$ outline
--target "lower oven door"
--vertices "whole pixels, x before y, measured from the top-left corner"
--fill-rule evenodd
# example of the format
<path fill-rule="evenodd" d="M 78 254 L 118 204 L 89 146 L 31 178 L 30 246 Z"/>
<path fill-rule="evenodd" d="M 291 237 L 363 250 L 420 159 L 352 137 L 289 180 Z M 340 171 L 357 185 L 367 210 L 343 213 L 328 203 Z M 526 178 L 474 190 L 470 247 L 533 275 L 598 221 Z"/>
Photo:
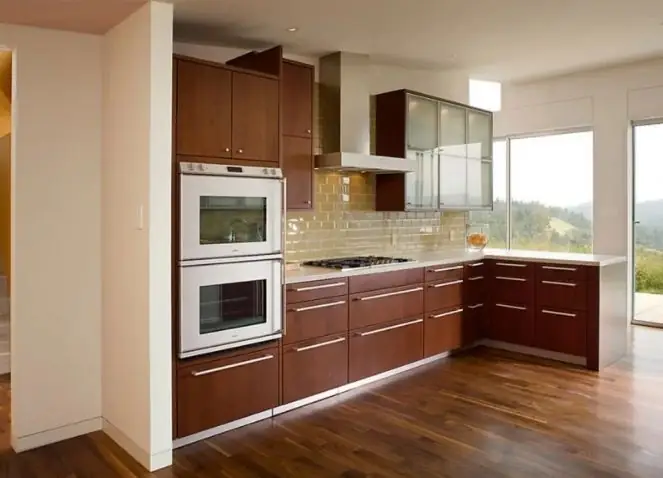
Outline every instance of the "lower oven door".
<path fill-rule="evenodd" d="M 202 265 L 188 265 L 180 268 L 181 281 L 180 314 L 180 344 L 179 357 L 184 358 L 279 338 L 281 334 L 282 314 L 282 262 L 280 258 L 244 262 L 222 263 Z"/>

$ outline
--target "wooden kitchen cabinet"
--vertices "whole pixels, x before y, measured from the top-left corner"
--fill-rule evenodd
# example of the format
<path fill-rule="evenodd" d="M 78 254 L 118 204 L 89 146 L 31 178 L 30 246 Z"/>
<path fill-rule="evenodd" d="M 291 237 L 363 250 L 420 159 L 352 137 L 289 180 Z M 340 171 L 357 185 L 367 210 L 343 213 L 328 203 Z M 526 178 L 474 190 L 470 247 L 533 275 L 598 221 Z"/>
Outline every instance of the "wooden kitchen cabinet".
<path fill-rule="evenodd" d="M 424 326 L 424 356 L 428 357 L 453 350 L 461 347 L 465 344 L 464 335 L 466 332 L 464 324 L 464 317 L 465 313 L 463 307 L 457 306 L 450 309 L 445 309 L 427 313 Z"/>
<path fill-rule="evenodd" d="M 232 72 L 219 66 L 176 58 L 175 64 L 176 72 L 176 133 L 175 149 L 177 155 L 195 156 L 210 158 L 230 158 L 232 143 L 231 111 L 232 91 L 231 82 Z"/>
<path fill-rule="evenodd" d="M 283 135 L 311 139 L 313 126 L 313 90 L 315 73 L 313 65 L 305 64 L 284 59 L 282 67 L 282 90 L 283 112 Z"/>
<path fill-rule="evenodd" d="M 283 354 L 283 403 L 289 403 L 348 384 L 348 350 L 347 331 L 341 334 L 332 335 L 298 343 L 284 347 Z"/>
<path fill-rule="evenodd" d="M 415 362 L 423 358 L 423 317 L 403 319 L 387 324 L 382 324 L 361 329 L 351 332 L 349 351 L 349 381 L 353 382 Z"/>
<path fill-rule="evenodd" d="M 249 416 L 273 408 L 278 405 L 279 385 L 279 351 L 277 347 L 271 347 L 245 353 L 236 352 L 220 358 L 207 361 L 201 360 L 190 366 L 183 366 L 178 369 L 177 408 L 177 437 L 183 437 Z"/>
<path fill-rule="evenodd" d="M 283 343 L 288 344 L 336 333 L 347 332 L 348 328 L 348 301 L 347 296 L 341 296 L 291 304 L 286 307 L 285 328 L 286 333 L 283 337 Z"/>
<path fill-rule="evenodd" d="M 417 284 L 350 295 L 349 329 L 354 329 L 387 322 L 402 318 L 419 316 L 423 313 L 424 295 L 424 289 L 423 284 Z"/>
<path fill-rule="evenodd" d="M 305 210 L 313 208 L 313 168 L 312 139 L 292 136 L 283 136 L 283 153 L 282 170 L 287 182 L 286 205 L 287 210 Z"/>
<path fill-rule="evenodd" d="M 587 352 L 587 317 L 586 312 L 580 311 L 545 308 L 539 308 L 536 315 L 535 332 L 535 346 L 539 348 L 569 355 L 584 357 Z"/>
<path fill-rule="evenodd" d="M 490 312 L 488 338 L 495 340 L 519 345 L 530 346 L 534 346 L 534 311 L 531 305 L 522 303 L 517 303 L 519 304 L 498 302 L 492 305 Z"/>
<path fill-rule="evenodd" d="M 253 74 L 233 72 L 232 83 L 232 152 L 233 158 L 257 161 L 279 162 L 279 84 L 278 80 Z"/>
<path fill-rule="evenodd" d="M 484 260 L 465 264 L 464 305 L 465 303 L 463 318 L 463 346 L 467 346 L 479 339 L 488 335 L 488 314 L 485 312 L 488 311 L 490 282 L 489 268 Z"/>

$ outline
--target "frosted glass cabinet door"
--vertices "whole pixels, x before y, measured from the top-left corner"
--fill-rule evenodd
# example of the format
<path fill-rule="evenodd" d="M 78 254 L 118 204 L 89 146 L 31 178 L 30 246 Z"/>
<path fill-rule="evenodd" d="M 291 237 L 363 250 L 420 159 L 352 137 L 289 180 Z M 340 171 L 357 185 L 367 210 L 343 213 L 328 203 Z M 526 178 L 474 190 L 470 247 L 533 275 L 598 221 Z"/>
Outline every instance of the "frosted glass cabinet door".
<path fill-rule="evenodd" d="M 462 107 L 444 103 L 440 103 L 440 127 L 439 142 L 440 150 L 446 155 L 465 157 L 467 153 L 466 144 L 466 136 L 467 110 Z"/>
<path fill-rule="evenodd" d="M 438 101 L 414 95 L 407 95 L 407 106 L 408 110 L 407 127 L 407 149 L 423 151 L 435 149 L 437 145 L 438 123 Z"/>
<path fill-rule="evenodd" d="M 470 110 L 468 113 L 468 157 L 489 159 L 492 158 L 492 143 L 493 139 L 492 122 L 492 118 L 490 114 Z"/>
<path fill-rule="evenodd" d="M 468 206 L 474 208 L 482 207 L 489 208 L 492 206 L 492 161 L 470 158 L 467 161 L 467 188 Z"/>
<path fill-rule="evenodd" d="M 439 166 L 437 158 L 437 154 L 430 151 L 408 151 L 407 158 L 417 161 L 415 172 L 406 173 L 406 209 L 437 209 L 439 204 Z"/>
<path fill-rule="evenodd" d="M 443 208 L 456 207 L 463 207 L 467 206 L 467 161 L 466 157 L 449 156 L 442 154 L 440 157 L 439 167 L 440 181 L 440 205 Z"/>

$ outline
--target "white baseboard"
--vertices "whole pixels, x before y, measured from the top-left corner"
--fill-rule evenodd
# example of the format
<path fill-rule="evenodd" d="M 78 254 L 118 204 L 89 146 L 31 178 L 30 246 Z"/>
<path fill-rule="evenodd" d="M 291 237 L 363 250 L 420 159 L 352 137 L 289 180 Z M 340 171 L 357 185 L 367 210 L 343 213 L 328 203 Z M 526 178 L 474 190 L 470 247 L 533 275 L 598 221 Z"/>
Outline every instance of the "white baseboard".
<path fill-rule="evenodd" d="M 173 440 L 173 449 L 179 448 L 228 431 L 242 427 L 255 422 L 271 418 L 273 414 L 273 409 L 268 409 L 268 410 L 240 419 L 200 432 L 184 437 Z"/>
<path fill-rule="evenodd" d="M 11 439 L 12 447 L 16 452 L 20 452 L 40 447 L 49 444 L 65 440 L 90 433 L 101 429 L 101 417 L 96 417 L 75 423 L 25 436 L 17 437 L 12 435 Z"/>
<path fill-rule="evenodd" d="M 163 451 L 152 455 L 137 444 L 119 429 L 106 419 L 102 419 L 103 423 L 102 431 L 107 435 L 130 455 L 142 466 L 147 470 L 151 472 L 172 465 L 172 449 Z"/>
<path fill-rule="evenodd" d="M 585 357 L 580 357 L 536 348 L 487 339 L 483 339 L 479 344 L 498 349 L 500 349 L 522 354 L 535 356 L 539 357 L 572 364 L 586 366 L 587 361 Z"/>

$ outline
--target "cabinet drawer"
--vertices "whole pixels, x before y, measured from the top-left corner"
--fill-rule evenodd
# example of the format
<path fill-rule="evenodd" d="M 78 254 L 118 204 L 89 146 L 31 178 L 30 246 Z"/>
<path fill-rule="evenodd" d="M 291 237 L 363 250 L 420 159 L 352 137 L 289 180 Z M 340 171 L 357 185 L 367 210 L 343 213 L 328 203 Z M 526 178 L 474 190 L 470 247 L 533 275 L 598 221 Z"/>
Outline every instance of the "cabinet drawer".
<path fill-rule="evenodd" d="M 348 294 L 348 283 L 347 278 L 339 278 L 335 279 L 331 279 L 291 284 L 286 285 L 286 303 L 288 304 L 344 295 Z"/>
<path fill-rule="evenodd" d="M 483 303 L 477 303 L 475 304 L 471 304 L 464 308 L 463 317 L 463 346 L 470 345 L 476 341 L 488 335 L 488 326 L 487 315 L 485 312 L 488 306 Z"/>
<path fill-rule="evenodd" d="M 463 278 L 464 270 L 465 266 L 461 264 L 447 264 L 443 265 L 426 267 L 425 272 L 425 279 L 427 282 L 444 280 L 447 281 L 458 280 Z"/>
<path fill-rule="evenodd" d="M 537 312 L 535 326 L 535 346 L 543 349 L 576 356 L 586 356 L 587 329 L 586 316 L 584 312 L 546 308 L 539 308 Z"/>
<path fill-rule="evenodd" d="M 424 276 L 422 267 L 417 269 L 408 269 L 400 271 L 377 273 L 350 277 L 350 283 L 349 285 L 350 293 L 357 293 L 421 283 L 423 282 Z"/>
<path fill-rule="evenodd" d="M 455 308 L 437 311 L 426 314 L 424 325 L 424 356 L 428 357 L 459 348 L 463 345 L 464 323 L 463 325 L 464 312 L 462 307 L 455 307 Z"/>
<path fill-rule="evenodd" d="M 536 297 L 538 306 L 565 308 L 573 310 L 586 310 L 587 306 L 587 282 L 554 281 L 546 280 L 542 280 L 537 284 Z"/>
<path fill-rule="evenodd" d="M 492 302 L 520 303 L 533 304 L 534 300 L 534 281 L 529 278 L 508 276 L 504 275 L 496 275 L 491 280 L 491 286 L 489 291 Z"/>
<path fill-rule="evenodd" d="M 349 358 L 349 381 L 352 382 L 415 362 L 423 358 L 423 318 L 400 320 L 388 325 L 367 328 L 353 333 L 350 339 Z"/>
<path fill-rule="evenodd" d="M 431 311 L 463 305 L 463 279 L 462 279 L 448 280 L 427 284 L 425 295 L 425 311 Z"/>
<path fill-rule="evenodd" d="M 348 301 L 346 296 L 341 297 L 321 299 L 315 301 L 303 302 L 288 306 L 286 310 L 286 323 L 285 332 L 282 343 L 287 344 L 348 331 Z"/>
<path fill-rule="evenodd" d="M 537 279 L 539 281 L 543 280 L 554 281 L 564 281 L 579 282 L 587 280 L 587 267 L 585 266 L 566 265 L 558 264 L 538 264 L 536 269 Z"/>
<path fill-rule="evenodd" d="M 271 348 L 258 352 L 221 359 L 194 366 L 181 368 L 178 372 L 177 405 L 177 430 L 180 438 L 273 408 L 278 405 L 278 378 L 279 374 L 278 348 Z"/>
<path fill-rule="evenodd" d="M 409 285 L 402 287 L 350 295 L 349 329 L 353 329 L 410 317 L 420 316 L 423 312 L 424 296 L 424 285 Z"/>
<path fill-rule="evenodd" d="M 487 295 L 487 287 L 488 279 L 484 276 L 473 276 L 465 279 L 463 286 L 464 287 L 465 303 L 470 304 L 485 302 Z"/>
<path fill-rule="evenodd" d="M 491 271 L 493 276 L 500 276 L 521 278 L 530 279 L 534 279 L 534 266 L 530 263 L 514 261 L 495 260 L 491 262 Z"/>
<path fill-rule="evenodd" d="M 284 403 L 296 401 L 346 384 L 348 380 L 348 345 L 347 334 L 337 334 L 285 347 L 283 351 L 283 395 Z"/>
<path fill-rule="evenodd" d="M 486 277 L 488 273 L 488 268 L 486 262 L 482 261 L 476 261 L 478 262 L 473 262 L 465 264 L 464 274 L 465 279 L 477 277 Z"/>
<path fill-rule="evenodd" d="M 489 338 L 495 340 L 521 345 L 532 346 L 534 335 L 534 312 L 530 305 L 516 304 L 496 303 L 491 308 L 489 320 Z"/>

